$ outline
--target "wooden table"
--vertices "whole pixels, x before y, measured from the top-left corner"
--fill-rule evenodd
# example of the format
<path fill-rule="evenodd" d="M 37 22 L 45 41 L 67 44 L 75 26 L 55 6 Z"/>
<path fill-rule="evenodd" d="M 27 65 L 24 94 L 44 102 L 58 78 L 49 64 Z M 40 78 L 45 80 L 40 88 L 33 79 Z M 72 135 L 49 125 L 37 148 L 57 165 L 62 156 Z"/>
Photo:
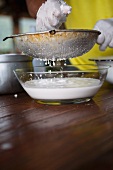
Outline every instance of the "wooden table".
<path fill-rule="evenodd" d="M 113 85 L 105 83 L 101 89 L 91 102 L 80 104 L 74 104 L 54 106 L 38 104 L 29 97 L 25 92 L 18 94 L 17 99 L 13 94 L 9 95 L 4 95 L 0 96 L 0 170 L 87 170 L 113 170 Z"/>

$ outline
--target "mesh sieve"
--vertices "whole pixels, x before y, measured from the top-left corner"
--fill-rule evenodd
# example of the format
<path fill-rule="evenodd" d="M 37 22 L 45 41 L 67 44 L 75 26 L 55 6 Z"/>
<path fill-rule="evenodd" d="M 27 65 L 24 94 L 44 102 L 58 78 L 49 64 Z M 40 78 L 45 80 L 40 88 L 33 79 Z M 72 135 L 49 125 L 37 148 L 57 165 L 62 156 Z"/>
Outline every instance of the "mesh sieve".
<path fill-rule="evenodd" d="M 5 38 L 2 40 L 4 41 L 9 38 L 13 38 L 18 49 L 20 51 L 27 55 L 31 56 L 35 58 L 46 59 L 54 60 L 59 59 L 64 59 L 71 58 L 75 57 L 80 56 L 92 49 L 92 48 L 96 42 L 97 38 L 100 33 L 99 31 L 95 30 L 88 30 L 80 29 L 76 29 L 74 30 L 55 30 L 43 32 L 29 33 L 13 35 Z"/>

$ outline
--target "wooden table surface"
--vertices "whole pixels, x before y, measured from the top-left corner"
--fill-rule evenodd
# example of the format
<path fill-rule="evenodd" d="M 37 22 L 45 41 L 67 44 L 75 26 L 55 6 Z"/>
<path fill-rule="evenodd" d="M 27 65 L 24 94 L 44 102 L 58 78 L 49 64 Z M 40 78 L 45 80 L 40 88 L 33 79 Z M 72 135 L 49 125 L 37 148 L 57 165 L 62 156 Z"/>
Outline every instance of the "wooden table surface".
<path fill-rule="evenodd" d="M 60 105 L 58 106 L 42 105 L 37 103 L 33 100 L 25 93 L 19 93 L 17 99 L 13 94 L 0 96 L 0 170 L 87 170 L 113 170 L 113 85 L 105 83 L 93 100 L 87 103 L 79 104 Z"/>

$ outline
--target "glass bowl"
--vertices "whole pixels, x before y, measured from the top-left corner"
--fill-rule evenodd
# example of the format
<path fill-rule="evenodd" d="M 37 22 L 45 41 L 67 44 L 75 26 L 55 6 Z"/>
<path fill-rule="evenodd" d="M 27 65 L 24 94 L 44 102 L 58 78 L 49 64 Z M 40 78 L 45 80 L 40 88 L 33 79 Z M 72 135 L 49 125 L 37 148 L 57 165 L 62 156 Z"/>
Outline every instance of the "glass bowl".
<path fill-rule="evenodd" d="M 46 66 L 27 68 L 13 70 L 18 80 L 24 89 L 28 94 L 31 98 L 35 99 L 38 103 L 45 104 L 57 105 L 61 104 L 78 103 L 87 102 L 91 100 L 98 91 L 102 85 L 105 79 L 107 74 L 108 66 L 87 65 L 68 65 L 64 66 Z"/>

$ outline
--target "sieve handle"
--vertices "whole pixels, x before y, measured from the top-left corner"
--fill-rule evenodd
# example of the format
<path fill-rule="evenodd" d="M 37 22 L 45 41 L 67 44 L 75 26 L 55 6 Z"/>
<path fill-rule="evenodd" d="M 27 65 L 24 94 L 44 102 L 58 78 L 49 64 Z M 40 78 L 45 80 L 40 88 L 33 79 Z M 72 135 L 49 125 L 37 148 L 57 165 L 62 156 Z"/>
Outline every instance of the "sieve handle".
<path fill-rule="evenodd" d="M 16 35 L 12 35 L 4 38 L 3 41 L 7 40 L 9 38 L 13 38 L 26 35 L 27 34 L 14 34 Z"/>
<path fill-rule="evenodd" d="M 3 41 L 7 40 L 9 38 L 13 38 L 21 36 L 30 35 L 34 34 L 32 35 L 37 34 L 42 34 L 48 32 L 52 35 L 53 35 L 57 32 L 59 31 L 57 30 L 49 30 L 51 31 L 38 32 L 33 33 L 29 33 L 17 34 L 9 36 L 4 38 Z"/>

